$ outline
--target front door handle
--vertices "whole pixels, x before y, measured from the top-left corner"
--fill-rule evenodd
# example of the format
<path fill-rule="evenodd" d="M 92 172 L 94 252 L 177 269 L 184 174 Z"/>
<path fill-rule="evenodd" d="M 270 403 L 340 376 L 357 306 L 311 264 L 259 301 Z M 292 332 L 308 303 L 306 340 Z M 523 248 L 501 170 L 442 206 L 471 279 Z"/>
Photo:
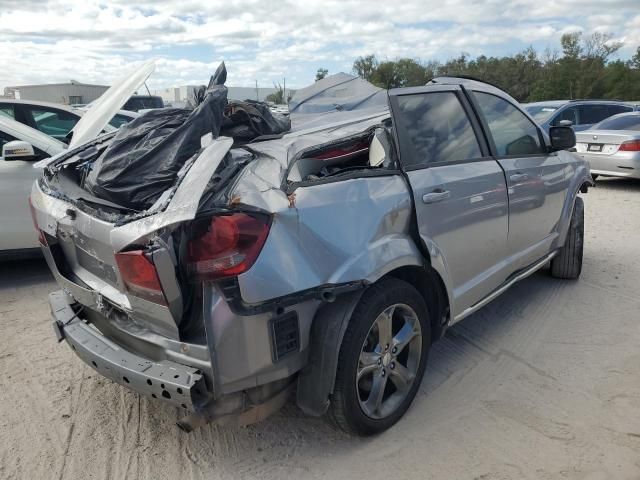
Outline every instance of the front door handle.
<path fill-rule="evenodd" d="M 433 192 L 423 195 L 422 199 L 424 204 L 430 204 L 434 203 L 450 198 L 450 191 L 435 190 Z"/>
<path fill-rule="evenodd" d="M 526 180 L 529 178 L 529 175 L 525 173 L 518 173 L 514 174 L 509 177 L 512 182 L 517 182 L 521 181 Z"/>

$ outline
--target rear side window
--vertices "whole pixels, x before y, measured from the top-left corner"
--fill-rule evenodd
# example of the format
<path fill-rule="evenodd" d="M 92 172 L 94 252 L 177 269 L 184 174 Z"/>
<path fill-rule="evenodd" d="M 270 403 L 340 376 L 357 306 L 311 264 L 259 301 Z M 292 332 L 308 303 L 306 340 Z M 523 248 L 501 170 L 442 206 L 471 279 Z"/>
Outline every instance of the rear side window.
<path fill-rule="evenodd" d="M 591 105 L 582 105 L 578 106 L 579 113 L 580 119 L 580 124 L 594 124 L 599 122 L 610 116 L 609 109 L 609 105 L 602 105 L 595 104 Z"/>
<path fill-rule="evenodd" d="M 473 92 L 487 123 L 497 151 L 497 155 L 501 156 L 537 154 L 545 152 L 537 128 L 529 118 L 509 102 L 497 96 L 481 92 Z"/>
<path fill-rule="evenodd" d="M 482 156 L 481 150 L 469 119 L 454 92 L 435 92 L 423 94 L 405 95 L 397 97 L 397 112 L 398 132 L 401 144 L 402 160 L 405 166 L 426 165 L 433 163 L 448 162 L 477 158 Z"/>
<path fill-rule="evenodd" d="M 633 108 L 629 106 L 621 105 L 608 105 L 608 109 L 609 115 L 610 116 L 622 113 L 625 113 L 633 111 Z"/>
<path fill-rule="evenodd" d="M 76 124 L 79 118 L 72 114 L 61 110 L 38 108 L 27 108 L 25 113 L 31 116 L 35 128 L 48 135 L 60 140 L 63 140 L 69 132 Z"/>

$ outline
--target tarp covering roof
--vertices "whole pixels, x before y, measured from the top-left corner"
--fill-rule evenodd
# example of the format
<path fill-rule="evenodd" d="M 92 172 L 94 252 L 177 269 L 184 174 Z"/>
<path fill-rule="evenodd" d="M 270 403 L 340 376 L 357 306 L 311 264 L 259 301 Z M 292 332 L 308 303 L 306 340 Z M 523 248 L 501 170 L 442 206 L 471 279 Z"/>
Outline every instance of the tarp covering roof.
<path fill-rule="evenodd" d="M 388 111 L 388 98 L 387 91 L 378 87 L 359 77 L 343 73 L 339 73 L 327 77 L 297 91 L 289 104 L 290 117 L 292 122 L 292 130 L 297 130 L 354 117 L 360 117 L 370 113 L 374 115 Z"/>

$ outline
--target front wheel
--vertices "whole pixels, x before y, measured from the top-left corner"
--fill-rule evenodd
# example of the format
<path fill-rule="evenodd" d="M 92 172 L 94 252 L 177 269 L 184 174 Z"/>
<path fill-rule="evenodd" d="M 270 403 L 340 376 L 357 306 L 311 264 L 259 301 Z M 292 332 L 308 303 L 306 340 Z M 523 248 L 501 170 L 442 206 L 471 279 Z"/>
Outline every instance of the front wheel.
<path fill-rule="evenodd" d="M 584 240 L 584 204 L 582 198 L 576 197 L 570 225 L 564 245 L 559 251 L 557 255 L 551 260 L 551 276 L 564 279 L 577 279 L 580 275 L 582 267 Z"/>
<path fill-rule="evenodd" d="M 380 433 L 395 424 L 408 409 L 418 390 L 426 365 L 431 340 L 428 310 L 423 298 L 413 286 L 399 279 L 387 278 L 370 287 L 364 294 L 353 314 L 344 336 L 339 355 L 335 385 L 328 414 L 333 423 L 346 432 L 359 435 L 370 435 Z"/>

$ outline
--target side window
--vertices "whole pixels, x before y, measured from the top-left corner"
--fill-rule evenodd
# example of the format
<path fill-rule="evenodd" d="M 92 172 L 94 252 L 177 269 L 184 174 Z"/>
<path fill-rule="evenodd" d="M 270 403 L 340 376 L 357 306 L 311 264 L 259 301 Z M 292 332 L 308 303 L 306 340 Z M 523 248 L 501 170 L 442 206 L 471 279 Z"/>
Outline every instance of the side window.
<path fill-rule="evenodd" d="M 120 114 L 116 114 L 111 120 L 109 123 L 112 127 L 118 128 L 123 125 L 127 123 L 132 119 L 130 118 Z"/>
<path fill-rule="evenodd" d="M 401 145 L 404 166 L 421 165 L 442 162 L 449 162 L 481 157 L 481 150 L 469 119 L 454 92 L 435 92 L 422 94 L 402 95 L 397 97 L 397 111 L 398 131 Z"/>
<path fill-rule="evenodd" d="M 555 117 L 551 123 L 552 126 L 558 126 L 562 120 L 568 120 L 572 122 L 572 125 L 578 125 L 577 111 L 576 107 L 568 107 L 563 110 Z"/>
<path fill-rule="evenodd" d="M 5 144 L 11 141 L 17 140 L 14 137 L 2 131 L 0 131 L 0 157 L 1 155 L 2 149 Z"/>
<path fill-rule="evenodd" d="M 610 116 L 609 111 L 607 105 L 601 105 L 596 104 L 592 105 L 581 105 L 578 107 L 580 116 L 580 124 L 593 124 L 598 123 L 606 118 Z"/>
<path fill-rule="evenodd" d="M 608 108 L 609 116 L 615 115 L 621 113 L 625 113 L 633 111 L 633 108 L 629 106 L 619 105 L 608 105 Z"/>
<path fill-rule="evenodd" d="M 25 109 L 26 114 L 31 116 L 33 121 L 32 125 L 39 130 L 44 133 L 60 140 L 64 139 L 68 133 L 75 125 L 80 118 L 68 112 L 61 110 L 47 109 L 39 107 L 30 107 Z"/>
<path fill-rule="evenodd" d="M 15 115 L 13 106 L 11 105 L 4 104 L 0 104 L 0 115 L 3 115 L 13 119 L 15 119 Z"/>
<path fill-rule="evenodd" d="M 473 92 L 487 123 L 497 151 L 497 155 L 522 155 L 544 153 L 545 149 L 541 143 L 537 127 L 519 110 L 509 102 L 497 96 L 480 92 Z"/>

